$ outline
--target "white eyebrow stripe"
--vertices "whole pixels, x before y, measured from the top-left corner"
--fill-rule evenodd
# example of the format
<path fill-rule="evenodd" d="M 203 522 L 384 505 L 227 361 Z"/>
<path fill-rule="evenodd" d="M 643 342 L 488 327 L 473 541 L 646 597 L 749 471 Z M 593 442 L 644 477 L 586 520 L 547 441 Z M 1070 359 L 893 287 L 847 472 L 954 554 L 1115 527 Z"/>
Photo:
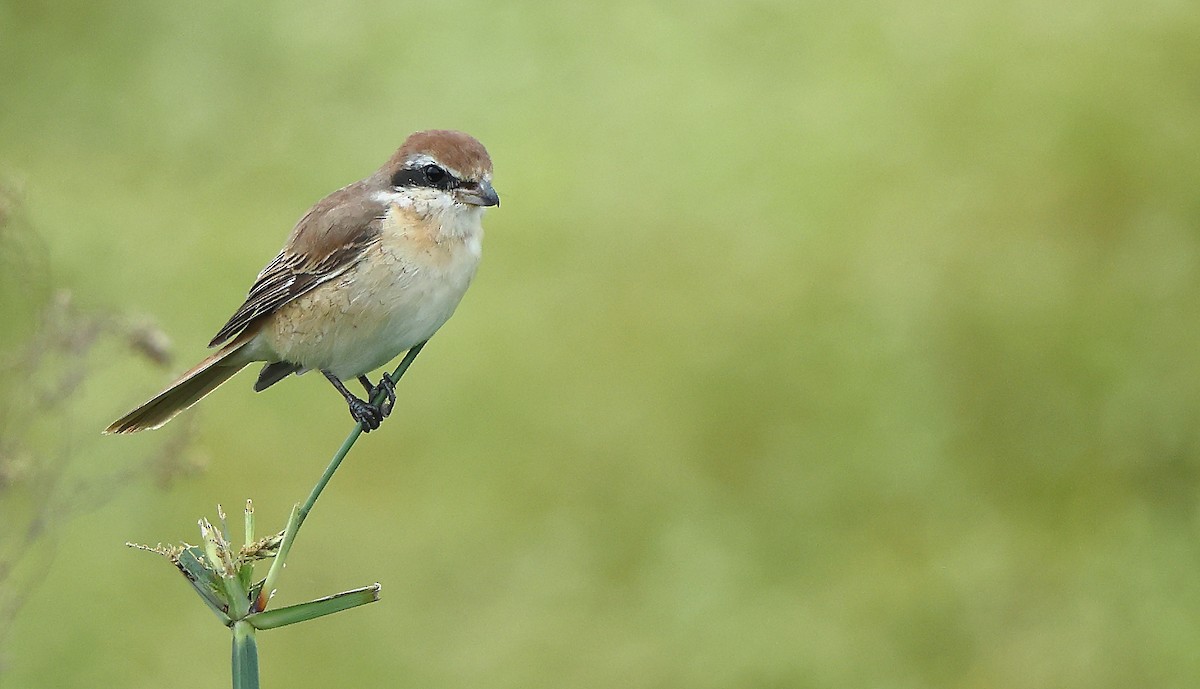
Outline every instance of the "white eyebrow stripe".
<path fill-rule="evenodd" d="M 437 160 L 426 154 L 418 154 L 418 155 L 410 157 L 407 162 L 406 167 L 413 167 L 411 168 L 419 167 L 430 164 L 438 164 Z"/>

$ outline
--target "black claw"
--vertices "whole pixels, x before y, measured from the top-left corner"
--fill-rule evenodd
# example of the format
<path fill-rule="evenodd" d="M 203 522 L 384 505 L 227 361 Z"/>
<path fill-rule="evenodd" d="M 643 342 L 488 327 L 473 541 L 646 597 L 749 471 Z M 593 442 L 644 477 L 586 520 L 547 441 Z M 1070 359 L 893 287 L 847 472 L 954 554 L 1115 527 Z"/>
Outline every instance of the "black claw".
<path fill-rule="evenodd" d="M 374 401 L 380 392 L 384 393 L 386 397 L 377 404 L 376 407 L 384 418 L 389 416 L 396 402 L 395 386 L 395 382 L 388 373 L 384 373 L 380 382 L 378 385 L 372 385 L 369 379 L 365 376 L 359 376 L 358 379 L 366 391 L 369 400 Z"/>
<path fill-rule="evenodd" d="M 386 398 L 379 403 L 379 410 L 384 418 L 390 415 L 395 405 L 397 399 L 395 391 L 396 382 L 391 378 L 390 374 L 385 372 L 379 384 L 372 390 L 372 399 L 374 399 L 376 392 L 381 391 L 385 393 Z"/>
<path fill-rule="evenodd" d="M 364 432 L 369 432 L 378 428 L 382 421 L 383 415 L 378 407 L 362 400 L 355 398 L 351 398 L 348 402 L 350 413 L 353 418 L 362 425 Z"/>
<path fill-rule="evenodd" d="M 379 427 L 385 414 L 379 405 L 372 404 L 368 401 L 361 400 L 348 391 L 342 381 L 330 372 L 322 370 L 323 373 L 345 399 L 348 405 L 351 416 L 361 424 L 364 432 L 369 432 Z M 369 381 L 360 375 L 359 379 L 369 390 Z"/>

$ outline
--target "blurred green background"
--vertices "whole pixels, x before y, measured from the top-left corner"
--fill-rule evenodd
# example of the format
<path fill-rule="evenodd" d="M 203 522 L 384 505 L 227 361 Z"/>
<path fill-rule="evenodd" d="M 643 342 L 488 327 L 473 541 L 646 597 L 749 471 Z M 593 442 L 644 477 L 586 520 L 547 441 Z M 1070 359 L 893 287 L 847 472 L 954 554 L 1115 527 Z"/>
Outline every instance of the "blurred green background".
<path fill-rule="evenodd" d="M 486 217 L 485 263 L 466 300 L 403 381 L 397 416 L 355 448 L 299 538 L 276 600 L 292 603 L 380 580 L 382 603 L 260 637 L 264 686 L 541 687 L 1193 687 L 1200 678 L 1200 52 L 1200 6 L 1193 2 L 613 2 L 138 2 L 0 2 L 0 169 L 45 247 L 50 286 L 70 288 L 81 307 L 149 315 L 175 340 L 177 357 L 169 372 L 125 361 L 95 372 L 68 416 L 42 419 L 34 435 L 74 454 L 78 471 L 105 471 L 157 447 L 168 432 L 99 439 L 98 430 L 193 362 L 310 203 L 375 169 L 413 129 L 463 128 L 489 146 L 504 204 Z M 228 636 L 164 561 L 123 549 L 122 542 L 196 541 L 195 519 L 254 498 L 261 528 L 282 528 L 290 504 L 303 498 L 351 424 L 326 382 L 308 375 L 255 396 L 246 372 L 191 412 L 206 472 L 163 489 L 140 479 L 46 537 L 35 569 L 45 580 L 28 598 L 0 647 L 2 686 L 228 686 Z M 27 326 L 21 280 L 7 280 L 10 335 Z"/>

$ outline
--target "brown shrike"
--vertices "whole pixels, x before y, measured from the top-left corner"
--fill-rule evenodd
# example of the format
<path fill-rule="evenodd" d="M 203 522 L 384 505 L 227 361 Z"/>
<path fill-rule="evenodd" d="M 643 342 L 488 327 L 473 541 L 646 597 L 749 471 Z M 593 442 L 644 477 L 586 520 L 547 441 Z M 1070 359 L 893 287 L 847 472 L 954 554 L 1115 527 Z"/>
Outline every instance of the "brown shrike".
<path fill-rule="evenodd" d="M 130 433 L 159 427 L 218 387 L 248 364 L 266 361 L 253 388 L 259 392 L 293 373 L 319 369 L 348 402 L 351 415 L 367 431 L 377 428 L 391 405 L 370 403 L 372 394 L 382 390 L 394 403 L 394 385 L 387 373 L 376 387 L 365 375 L 430 338 L 451 316 L 472 280 L 481 257 L 482 209 L 500 204 L 491 182 L 492 164 L 485 147 L 472 137 L 458 131 L 436 130 L 413 133 L 385 165 L 370 176 L 330 194 L 310 209 L 294 227 L 281 253 L 260 272 L 245 301 L 208 345 L 220 348 L 157 395 L 110 425 L 105 433 Z M 342 382 L 356 378 L 366 387 L 368 400 L 358 399 Z"/>

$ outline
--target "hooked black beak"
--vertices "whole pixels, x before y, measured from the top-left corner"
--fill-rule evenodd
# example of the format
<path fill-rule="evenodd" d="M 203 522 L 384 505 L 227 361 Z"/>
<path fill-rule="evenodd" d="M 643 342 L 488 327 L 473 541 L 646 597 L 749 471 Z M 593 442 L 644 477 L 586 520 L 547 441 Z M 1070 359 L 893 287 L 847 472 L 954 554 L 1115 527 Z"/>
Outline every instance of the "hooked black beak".
<path fill-rule="evenodd" d="M 466 186 L 458 188 L 458 199 L 464 203 L 481 207 L 496 206 L 500 206 L 500 199 L 497 193 L 489 181 L 483 180 L 474 186 Z"/>

